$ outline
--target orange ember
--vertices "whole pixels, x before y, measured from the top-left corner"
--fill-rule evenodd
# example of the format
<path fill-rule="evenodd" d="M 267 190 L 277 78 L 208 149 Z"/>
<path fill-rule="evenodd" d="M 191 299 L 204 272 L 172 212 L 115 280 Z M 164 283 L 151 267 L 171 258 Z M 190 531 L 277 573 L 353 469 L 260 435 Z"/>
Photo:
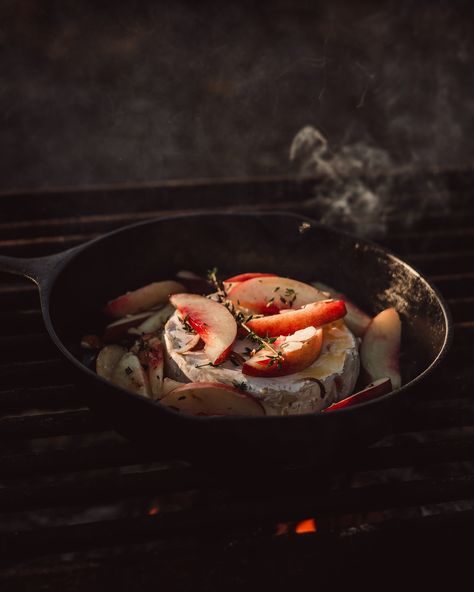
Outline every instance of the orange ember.
<path fill-rule="evenodd" d="M 148 515 L 150 516 L 154 516 L 154 515 L 158 514 L 159 510 L 159 507 L 157 506 L 152 506 L 148 511 Z"/>
<path fill-rule="evenodd" d="M 295 528 L 295 533 L 300 534 L 311 532 L 316 532 L 317 530 L 315 519 L 311 518 L 302 521 L 297 524 Z"/>

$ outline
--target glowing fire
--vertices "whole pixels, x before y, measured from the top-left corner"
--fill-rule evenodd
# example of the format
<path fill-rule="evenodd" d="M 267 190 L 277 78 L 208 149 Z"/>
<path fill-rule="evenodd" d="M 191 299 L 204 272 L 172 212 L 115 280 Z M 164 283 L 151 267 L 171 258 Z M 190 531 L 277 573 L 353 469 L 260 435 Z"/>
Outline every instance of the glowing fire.
<path fill-rule="evenodd" d="M 298 534 L 300 534 L 312 532 L 316 532 L 317 530 L 316 523 L 313 517 L 299 522 L 296 526 L 294 531 Z"/>
<path fill-rule="evenodd" d="M 293 532 L 297 534 L 301 534 L 313 532 L 317 532 L 316 522 L 314 518 L 310 518 L 301 521 L 295 524 L 290 522 L 280 523 L 276 524 L 276 529 L 275 536 L 285 535 Z"/>
<path fill-rule="evenodd" d="M 154 505 L 149 508 L 148 513 L 149 516 L 153 516 L 159 513 L 159 507 L 156 505 Z"/>

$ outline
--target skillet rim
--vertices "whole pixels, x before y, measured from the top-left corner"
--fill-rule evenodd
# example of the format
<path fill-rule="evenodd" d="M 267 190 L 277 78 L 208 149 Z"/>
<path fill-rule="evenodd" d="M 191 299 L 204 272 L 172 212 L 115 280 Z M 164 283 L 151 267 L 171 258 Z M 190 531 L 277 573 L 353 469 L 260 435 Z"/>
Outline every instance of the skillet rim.
<path fill-rule="evenodd" d="M 209 422 L 215 423 L 220 422 L 225 423 L 267 421 L 279 422 L 298 421 L 329 421 L 320 418 L 353 413 L 388 401 L 412 388 L 434 371 L 446 355 L 452 343 L 454 331 L 451 313 L 441 293 L 418 269 L 401 258 L 390 250 L 368 239 L 357 236 L 349 232 L 329 226 L 307 216 L 284 210 L 280 211 L 248 210 L 240 209 L 216 210 L 199 209 L 167 215 L 133 223 L 113 230 L 70 249 L 45 258 L 57 258 L 57 263 L 45 280 L 38 282 L 42 312 L 48 334 L 63 355 L 81 372 L 109 388 L 113 389 L 124 399 L 135 400 L 167 414 L 170 418 L 184 424 L 188 422 L 205 426 Z M 50 313 L 50 300 L 51 292 L 62 271 L 82 252 L 111 237 L 136 228 L 167 221 L 200 216 L 227 217 L 239 216 L 292 218 L 300 223 L 307 222 L 313 227 L 321 227 L 330 232 L 368 246 L 375 252 L 387 256 L 421 280 L 425 289 L 433 293 L 442 312 L 446 329 L 442 345 L 433 361 L 419 374 L 405 384 L 389 393 L 355 405 L 334 410 L 329 414 L 320 412 L 282 416 L 221 416 L 199 417 L 179 414 L 155 401 L 126 390 L 106 380 L 90 369 L 71 353 L 59 337 L 54 328 Z"/>

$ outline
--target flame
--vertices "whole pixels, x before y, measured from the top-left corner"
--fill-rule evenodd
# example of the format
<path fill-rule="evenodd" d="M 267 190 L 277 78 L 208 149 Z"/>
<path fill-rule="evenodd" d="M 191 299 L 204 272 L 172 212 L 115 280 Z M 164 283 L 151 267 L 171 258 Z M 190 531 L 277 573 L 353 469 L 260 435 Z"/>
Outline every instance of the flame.
<path fill-rule="evenodd" d="M 159 510 L 160 511 L 158 506 L 156 505 L 154 505 L 149 508 L 148 513 L 149 516 L 153 516 L 157 514 L 158 514 Z"/>
<path fill-rule="evenodd" d="M 317 530 L 316 522 L 314 518 L 310 518 L 299 522 L 296 526 L 294 531 L 298 534 L 300 534 L 312 532 L 316 532 Z"/>

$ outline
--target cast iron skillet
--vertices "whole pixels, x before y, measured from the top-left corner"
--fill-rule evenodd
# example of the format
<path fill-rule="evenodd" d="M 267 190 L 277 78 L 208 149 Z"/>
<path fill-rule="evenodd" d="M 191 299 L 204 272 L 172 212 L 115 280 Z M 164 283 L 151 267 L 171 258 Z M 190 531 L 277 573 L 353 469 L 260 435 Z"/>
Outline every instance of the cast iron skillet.
<path fill-rule="evenodd" d="M 325 464 L 354 452 L 358 446 L 374 441 L 390 429 L 390 422 L 405 394 L 416 395 L 416 386 L 440 361 L 449 346 L 451 334 L 450 315 L 440 295 L 418 272 L 395 256 L 378 246 L 290 213 L 201 213 L 168 217 L 129 226 L 59 254 L 33 259 L 0 258 L 0 269 L 28 276 L 38 284 L 45 323 L 50 336 L 82 382 L 90 404 L 110 419 L 123 434 L 140 441 L 167 458 L 188 458 L 220 463 L 224 461 L 247 463 L 278 462 Z M 224 277 L 246 271 L 274 272 L 304 281 L 318 280 L 333 286 L 350 296 L 362 309 L 374 315 L 386 306 L 395 306 L 402 317 L 403 333 L 401 362 L 403 381 L 401 389 L 371 402 L 329 413 L 279 417 L 187 417 L 110 384 L 82 364 L 79 343 L 84 334 L 97 332 L 106 322 L 100 311 L 106 301 L 124 292 L 156 280 L 172 278 L 179 269 L 186 269 L 202 273 L 216 265 Z"/>

